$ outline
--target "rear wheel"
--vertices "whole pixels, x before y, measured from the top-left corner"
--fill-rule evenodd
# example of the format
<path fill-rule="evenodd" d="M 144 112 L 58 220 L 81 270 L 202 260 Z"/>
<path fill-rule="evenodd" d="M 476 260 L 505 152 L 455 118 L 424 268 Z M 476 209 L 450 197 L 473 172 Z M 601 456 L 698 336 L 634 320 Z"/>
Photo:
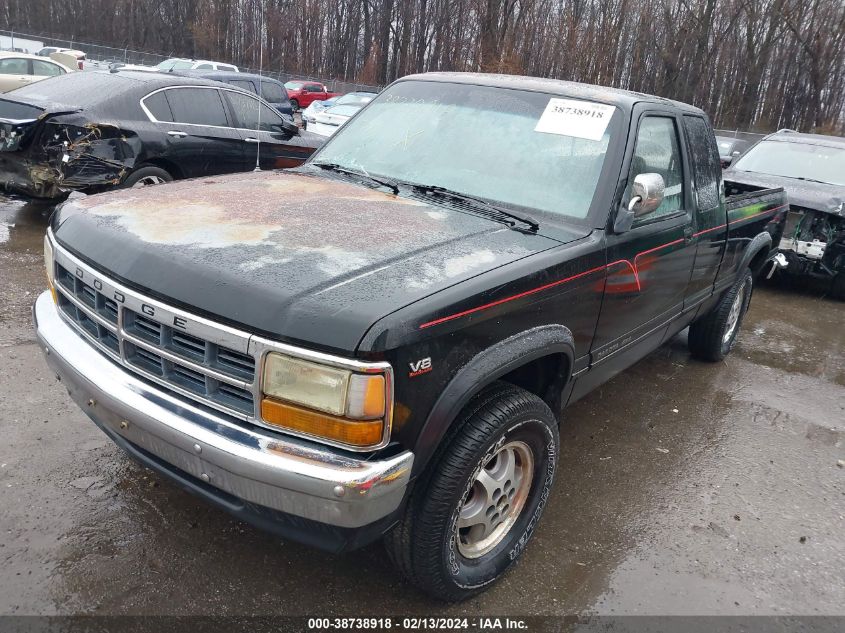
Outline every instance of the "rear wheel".
<path fill-rule="evenodd" d="M 173 181 L 172 175 L 165 170 L 158 167 L 149 166 L 142 166 L 130 173 L 126 178 L 121 185 L 124 188 L 136 188 L 161 184 Z"/>
<path fill-rule="evenodd" d="M 710 313 L 692 324 L 689 331 L 688 342 L 692 355 L 700 359 L 714 362 L 723 360 L 734 347 L 741 324 L 749 305 L 753 287 L 753 277 L 749 268 L 744 273 Z"/>
<path fill-rule="evenodd" d="M 559 439 L 557 422 L 548 406 L 532 393 L 505 383 L 496 383 L 479 394 L 457 420 L 454 433 L 443 441 L 444 448 L 430 468 L 429 475 L 418 483 L 399 525 L 386 538 L 388 551 L 393 561 L 408 580 L 430 595 L 448 601 L 463 600 L 482 591 L 504 574 L 522 554 L 535 529 L 547 501 L 555 473 Z"/>
<path fill-rule="evenodd" d="M 293 111 L 296 112 L 298 111 L 300 107 L 297 99 L 291 99 L 290 102 Z"/>

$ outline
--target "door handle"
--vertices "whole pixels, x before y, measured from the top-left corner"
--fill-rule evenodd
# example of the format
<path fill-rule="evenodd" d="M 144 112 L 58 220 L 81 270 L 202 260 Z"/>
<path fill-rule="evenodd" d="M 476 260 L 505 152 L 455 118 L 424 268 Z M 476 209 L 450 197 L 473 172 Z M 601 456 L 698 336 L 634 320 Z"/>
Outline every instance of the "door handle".
<path fill-rule="evenodd" d="M 243 138 L 244 142 L 251 143 L 258 143 L 260 142 L 259 139 L 251 137 Z"/>
<path fill-rule="evenodd" d="M 169 131 L 167 134 L 172 137 L 179 138 L 183 138 L 187 137 L 188 134 L 184 132 L 180 131 Z"/>

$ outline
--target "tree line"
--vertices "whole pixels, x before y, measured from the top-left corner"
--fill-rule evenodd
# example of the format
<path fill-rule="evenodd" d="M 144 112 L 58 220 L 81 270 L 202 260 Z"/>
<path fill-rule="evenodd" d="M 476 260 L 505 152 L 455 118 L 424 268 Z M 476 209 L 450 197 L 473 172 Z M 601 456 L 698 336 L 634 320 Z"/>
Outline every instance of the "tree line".
<path fill-rule="evenodd" d="M 845 0 L 3 0 L 0 15 L 7 29 L 175 55 L 231 61 L 247 67 L 269 70 L 382 85 L 409 73 L 437 70 L 499 72 L 559 78 L 635 90 L 690 102 L 706 110 L 720 128 L 763 131 L 785 128 L 845 135 Z"/>

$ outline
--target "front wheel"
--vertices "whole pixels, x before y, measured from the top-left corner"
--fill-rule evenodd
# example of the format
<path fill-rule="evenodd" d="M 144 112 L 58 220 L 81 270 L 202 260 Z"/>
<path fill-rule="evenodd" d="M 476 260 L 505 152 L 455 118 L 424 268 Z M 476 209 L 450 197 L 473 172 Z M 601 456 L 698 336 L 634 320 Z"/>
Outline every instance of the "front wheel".
<path fill-rule="evenodd" d="M 444 449 L 430 468 L 430 474 L 419 483 L 399 524 L 385 539 L 391 558 L 406 578 L 425 592 L 439 599 L 450 601 L 463 600 L 482 591 L 504 574 L 520 557 L 532 535 L 548 500 L 556 468 L 559 438 L 557 421 L 548 406 L 537 396 L 507 383 L 496 383 L 479 394 L 456 422 L 455 432 L 443 441 Z"/>
<path fill-rule="evenodd" d="M 723 360 L 733 348 L 745 314 L 748 308 L 753 288 L 753 277 L 749 268 L 745 271 L 712 311 L 692 324 L 689 329 L 688 344 L 693 357 L 714 362 Z"/>
<path fill-rule="evenodd" d="M 291 99 L 290 101 L 291 107 L 294 112 L 298 111 L 300 107 L 299 103 L 297 99 Z"/>

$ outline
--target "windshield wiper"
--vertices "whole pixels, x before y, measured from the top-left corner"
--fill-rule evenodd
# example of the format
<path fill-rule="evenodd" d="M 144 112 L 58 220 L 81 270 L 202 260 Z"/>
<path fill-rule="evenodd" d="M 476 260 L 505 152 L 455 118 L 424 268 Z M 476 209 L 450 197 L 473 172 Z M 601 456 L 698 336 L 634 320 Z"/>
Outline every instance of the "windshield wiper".
<path fill-rule="evenodd" d="M 449 189 L 441 186 L 406 183 L 411 187 L 418 192 L 439 195 L 466 202 L 482 207 L 489 212 L 484 215 L 493 216 L 499 216 L 495 218 L 515 228 L 515 223 L 503 219 L 502 216 L 513 219 L 528 225 L 531 231 L 536 232 L 539 230 L 539 223 L 531 217 L 527 215 L 518 214 L 494 204 L 482 198 Z M 482 209 L 475 209 L 479 211 Z"/>
<path fill-rule="evenodd" d="M 335 163 L 314 162 L 312 164 L 323 169 L 366 179 L 391 190 L 394 195 L 398 195 L 399 191 L 399 187 L 397 183 L 392 181 L 371 176 L 366 170 L 360 172 L 347 168 Z"/>

